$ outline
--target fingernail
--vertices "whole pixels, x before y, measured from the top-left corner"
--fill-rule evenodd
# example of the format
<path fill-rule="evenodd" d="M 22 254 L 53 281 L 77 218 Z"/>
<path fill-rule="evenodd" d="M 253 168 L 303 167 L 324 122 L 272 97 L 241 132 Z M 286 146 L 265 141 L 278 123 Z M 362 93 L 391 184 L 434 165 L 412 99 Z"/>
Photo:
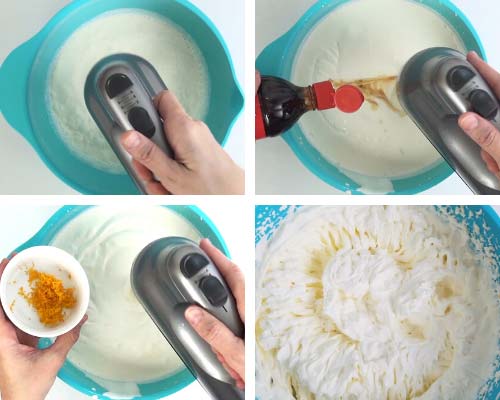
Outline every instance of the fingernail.
<path fill-rule="evenodd" d="M 468 115 L 461 120 L 460 124 L 463 129 L 467 132 L 469 132 L 473 130 L 478 127 L 479 123 L 478 119 L 474 116 L 472 115 Z"/>
<path fill-rule="evenodd" d="M 475 57 L 479 57 L 476 51 L 471 51 L 469 54 Z"/>
<path fill-rule="evenodd" d="M 186 317 L 187 319 L 191 324 L 197 326 L 200 321 L 202 317 L 202 313 L 197 308 L 193 307 L 189 308 L 188 308 L 186 312 Z"/>
<path fill-rule="evenodd" d="M 134 131 L 128 133 L 124 141 L 125 146 L 130 149 L 135 148 L 140 145 L 140 138 L 138 133 Z"/>

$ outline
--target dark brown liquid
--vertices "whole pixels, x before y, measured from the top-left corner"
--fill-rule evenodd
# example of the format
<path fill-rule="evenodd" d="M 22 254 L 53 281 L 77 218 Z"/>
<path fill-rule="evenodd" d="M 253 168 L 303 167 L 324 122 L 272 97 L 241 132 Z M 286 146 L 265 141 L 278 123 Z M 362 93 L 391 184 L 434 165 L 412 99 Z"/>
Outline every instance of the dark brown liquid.
<path fill-rule="evenodd" d="M 298 87 L 283 79 L 275 77 L 263 76 L 261 84 L 258 93 L 264 121 L 267 136 L 276 136 L 290 129 L 300 118 L 305 113 L 313 108 L 309 88 Z"/>

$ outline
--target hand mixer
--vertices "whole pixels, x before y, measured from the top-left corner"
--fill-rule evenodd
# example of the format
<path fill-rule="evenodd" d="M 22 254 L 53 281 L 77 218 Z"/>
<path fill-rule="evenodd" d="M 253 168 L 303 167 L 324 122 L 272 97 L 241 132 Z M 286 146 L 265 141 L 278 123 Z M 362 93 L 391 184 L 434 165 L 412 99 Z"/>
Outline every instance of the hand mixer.
<path fill-rule="evenodd" d="M 145 184 L 134 169 L 132 163 L 132 157 L 122 146 L 120 139 L 125 132 L 131 130 L 136 130 L 151 140 L 171 158 L 173 153 L 168 144 L 164 134 L 162 121 L 153 103 L 153 98 L 167 88 L 158 74 L 151 64 L 138 56 L 127 54 L 117 54 L 105 58 L 95 65 L 87 77 L 85 88 L 85 99 L 88 110 L 117 156 L 141 193 L 146 194 Z"/>
<path fill-rule="evenodd" d="M 226 325 L 238 337 L 244 338 L 244 328 L 238 314 L 235 301 L 226 283 L 210 259 L 194 241 L 180 237 L 167 237 L 156 241 L 147 246 L 136 258 L 131 273 L 131 283 L 136 296 L 162 333 L 185 364 L 200 383 L 213 398 L 219 400 L 235 400 L 244 399 L 244 393 L 235 387 L 233 379 L 220 363 L 208 344 L 194 331 L 184 317 L 185 310 L 191 305 L 195 304 L 205 309 Z"/>
<path fill-rule="evenodd" d="M 492 90 L 474 67 L 468 62 L 463 54 L 455 50 L 447 48 L 430 48 L 415 55 L 407 63 L 401 73 L 398 85 L 398 93 L 401 105 L 443 157 L 475 194 L 500 194 L 500 179 L 489 171 L 481 157 L 481 148 L 458 126 L 458 118 L 465 112 L 474 111 L 500 129 L 500 105 Z"/>

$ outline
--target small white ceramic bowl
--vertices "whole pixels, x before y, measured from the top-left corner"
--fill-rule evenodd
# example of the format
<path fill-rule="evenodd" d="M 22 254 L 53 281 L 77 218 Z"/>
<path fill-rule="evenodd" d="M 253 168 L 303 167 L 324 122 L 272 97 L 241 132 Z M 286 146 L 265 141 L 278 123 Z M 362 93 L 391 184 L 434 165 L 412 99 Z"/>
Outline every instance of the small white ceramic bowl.
<path fill-rule="evenodd" d="M 60 336 L 74 328 L 84 316 L 88 308 L 90 291 L 88 279 L 84 270 L 78 261 L 69 254 L 58 248 L 50 246 L 37 246 L 26 249 L 14 256 L 7 265 L 0 281 L 0 300 L 6 315 L 14 325 L 23 331 L 34 336 L 49 338 Z M 35 309 L 18 293 L 21 285 L 27 294 L 30 291 L 26 269 L 33 265 L 39 271 L 53 275 L 64 282 L 64 288 L 75 288 L 76 306 L 70 310 L 66 310 L 65 320 L 56 326 L 48 327 L 41 323 Z"/>

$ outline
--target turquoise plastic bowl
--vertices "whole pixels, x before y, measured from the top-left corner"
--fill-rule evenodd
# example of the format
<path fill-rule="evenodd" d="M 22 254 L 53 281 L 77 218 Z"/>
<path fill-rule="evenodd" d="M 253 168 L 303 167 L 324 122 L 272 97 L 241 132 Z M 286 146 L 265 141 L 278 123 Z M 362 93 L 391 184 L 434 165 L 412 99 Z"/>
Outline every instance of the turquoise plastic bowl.
<path fill-rule="evenodd" d="M 31 239 L 17 248 L 14 252 L 19 252 L 30 247 L 42 245 L 49 245 L 57 234 L 67 223 L 92 206 L 66 206 L 58 210 Z M 179 391 L 193 382 L 194 378 L 186 367 L 175 374 L 163 379 L 148 383 L 138 385 L 141 395 L 129 399 L 151 400 L 159 399 Z M 219 232 L 213 223 L 201 210 L 194 206 L 165 206 L 190 222 L 202 237 L 210 238 L 211 242 L 229 257 L 229 252 L 225 243 Z M 80 392 L 98 399 L 110 399 L 105 394 L 108 390 L 92 380 L 70 362 L 67 359 L 57 376 L 63 381 Z M 51 343 L 49 339 L 41 339 L 40 348 L 48 347 Z M 117 383 L 113 382 L 115 388 Z"/>
<path fill-rule="evenodd" d="M 495 263 L 490 267 L 495 269 L 500 270 L 500 219 L 496 211 L 491 206 L 465 206 L 466 224 L 470 237 L 480 238 L 484 245 L 491 246 L 494 250 L 494 257 Z M 275 205 L 256 206 L 255 221 L 256 230 L 255 233 L 255 243 L 257 244 L 263 239 L 268 240 L 272 239 L 273 235 L 290 213 L 293 213 L 298 207 Z M 497 400 L 500 393 L 500 381 L 495 379 L 495 373 L 487 382 L 488 391 L 486 396 L 479 396 L 477 400 Z M 458 206 L 435 206 L 438 208 L 443 207 L 450 210 L 455 210 Z M 454 217 L 461 223 L 464 221 L 464 217 L 458 215 Z M 500 367 L 498 367 L 496 373 L 500 373 Z M 497 279 L 496 284 L 500 283 L 500 279 Z M 497 361 L 500 361 L 500 359 L 497 355 Z M 472 400 L 470 399 L 460 399 L 463 400 Z M 500 338 L 498 338 L 499 342 L 500 347 Z"/>
<path fill-rule="evenodd" d="M 135 8 L 156 13 L 172 21 L 189 33 L 194 41 L 199 47 L 206 61 L 211 88 L 208 114 L 205 121 L 220 144 L 224 145 L 229 135 L 232 126 L 243 108 L 243 96 L 235 75 L 231 58 L 223 38 L 210 20 L 198 9 L 187 0 L 77 0 L 58 13 L 36 36 L 13 51 L 0 67 L 0 110 L 11 126 L 24 136 L 49 168 L 66 183 L 82 193 L 115 195 L 139 193 L 129 176 L 124 173 L 120 175 L 107 173 L 93 167 L 73 154 L 56 132 L 57 128 L 52 118 L 48 103 L 48 85 L 52 64 L 60 48 L 75 30 L 104 12 Z"/>
<path fill-rule="evenodd" d="M 300 20 L 284 35 L 266 47 L 257 59 L 256 66 L 262 75 L 271 75 L 291 79 L 297 53 L 313 28 L 328 14 L 351 0 L 320 0 L 304 14 Z M 347 176 L 322 156 L 309 142 L 297 123 L 293 128 L 282 136 L 300 161 L 313 173 L 328 184 L 344 192 L 349 191 L 354 194 L 363 194 L 360 190 L 360 185 Z M 474 50 L 485 59 L 485 51 L 475 29 L 464 14 L 448 0 L 408 0 L 427 6 L 442 16 L 454 29 L 460 37 L 469 51 Z M 453 171 L 444 160 L 431 168 L 411 177 L 392 179 L 394 191 L 388 194 L 415 194 L 430 188 L 441 182 L 451 175 Z"/>

